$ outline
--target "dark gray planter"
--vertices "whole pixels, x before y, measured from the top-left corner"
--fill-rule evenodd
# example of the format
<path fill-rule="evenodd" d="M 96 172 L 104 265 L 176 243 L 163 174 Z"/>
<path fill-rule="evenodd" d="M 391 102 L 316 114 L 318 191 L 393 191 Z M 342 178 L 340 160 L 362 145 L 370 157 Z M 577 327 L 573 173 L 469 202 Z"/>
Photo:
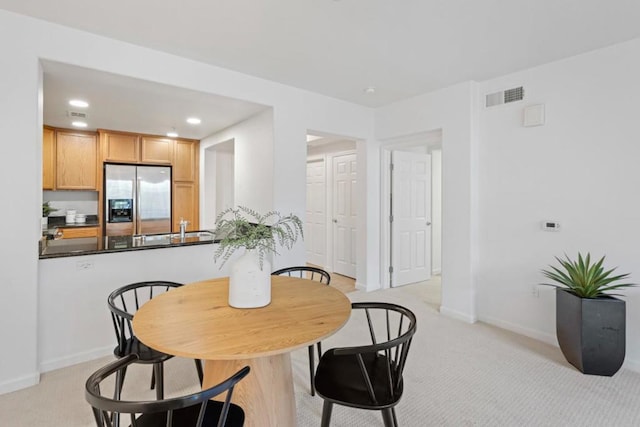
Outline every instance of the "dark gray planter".
<path fill-rule="evenodd" d="M 557 287 L 556 298 L 556 329 L 557 337 L 561 350 L 567 361 L 583 373 L 594 375 L 611 376 L 619 370 L 623 363 L 625 356 L 625 324 L 626 314 L 625 301 L 609 296 L 590 299 L 586 298 L 581 298 L 566 290 Z"/>

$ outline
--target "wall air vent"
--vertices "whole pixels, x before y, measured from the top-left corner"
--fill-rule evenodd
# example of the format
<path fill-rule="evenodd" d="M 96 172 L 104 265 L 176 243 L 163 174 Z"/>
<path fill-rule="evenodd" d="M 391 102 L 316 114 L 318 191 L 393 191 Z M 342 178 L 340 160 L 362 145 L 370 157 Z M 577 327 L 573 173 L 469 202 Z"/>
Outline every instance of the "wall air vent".
<path fill-rule="evenodd" d="M 86 119 L 88 118 L 88 114 L 84 112 L 74 111 L 69 110 L 67 113 L 68 117 L 76 119 Z"/>
<path fill-rule="evenodd" d="M 486 95 L 486 107 L 489 107 L 506 103 L 514 102 L 523 100 L 524 96 L 524 88 L 522 86 Z"/>

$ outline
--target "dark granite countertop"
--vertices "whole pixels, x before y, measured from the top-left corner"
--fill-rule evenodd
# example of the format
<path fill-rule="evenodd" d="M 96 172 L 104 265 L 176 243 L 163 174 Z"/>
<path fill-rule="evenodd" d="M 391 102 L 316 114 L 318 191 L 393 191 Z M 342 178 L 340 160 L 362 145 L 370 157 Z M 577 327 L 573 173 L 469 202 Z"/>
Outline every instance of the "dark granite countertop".
<path fill-rule="evenodd" d="M 66 216 L 49 216 L 48 223 L 48 228 L 50 229 L 64 227 L 64 228 L 79 227 L 93 227 L 100 226 L 96 215 L 86 215 L 86 223 L 66 223 Z"/>
<path fill-rule="evenodd" d="M 111 236 L 100 238 L 86 238 L 70 239 L 48 240 L 43 238 L 40 242 L 40 259 L 88 255 L 108 253 L 154 249 L 218 243 L 220 240 L 210 231 L 203 230 L 187 232 L 185 238 L 181 239 L 179 233 L 161 234 L 141 236 Z"/>

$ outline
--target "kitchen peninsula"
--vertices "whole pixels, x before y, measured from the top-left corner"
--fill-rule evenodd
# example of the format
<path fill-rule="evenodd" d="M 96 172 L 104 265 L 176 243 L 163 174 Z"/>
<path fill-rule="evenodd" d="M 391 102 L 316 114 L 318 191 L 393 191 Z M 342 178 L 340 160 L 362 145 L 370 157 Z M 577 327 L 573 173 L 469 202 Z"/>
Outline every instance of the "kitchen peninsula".
<path fill-rule="evenodd" d="M 63 245 L 84 239 L 61 239 L 48 241 L 50 249 L 61 243 L 63 249 L 61 254 L 41 255 L 38 262 L 39 352 L 41 371 L 45 372 L 112 354 L 114 346 L 113 326 L 106 301 L 107 297 L 113 290 L 130 283 L 152 280 L 163 280 L 186 283 L 227 276 L 232 262 L 228 262 L 220 269 L 220 262 L 214 262 L 214 254 L 218 245 L 215 235 L 203 236 L 193 236 L 193 232 L 187 232 L 182 242 L 178 234 L 147 235 L 143 242 L 141 237 L 125 236 L 121 239 L 108 238 L 106 248 L 78 247 L 76 253 Z"/>

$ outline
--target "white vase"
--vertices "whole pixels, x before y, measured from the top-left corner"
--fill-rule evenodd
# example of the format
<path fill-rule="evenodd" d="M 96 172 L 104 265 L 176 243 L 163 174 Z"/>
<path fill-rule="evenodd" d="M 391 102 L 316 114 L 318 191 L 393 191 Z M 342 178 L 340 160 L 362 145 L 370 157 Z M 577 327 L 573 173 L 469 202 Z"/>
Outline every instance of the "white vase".
<path fill-rule="evenodd" d="M 234 262 L 231 268 L 229 283 L 229 305 L 238 308 L 254 308 L 266 306 L 271 302 L 271 266 L 268 260 L 263 259 L 262 268 L 260 268 L 260 262 L 257 250 L 247 250 L 243 255 Z"/>

